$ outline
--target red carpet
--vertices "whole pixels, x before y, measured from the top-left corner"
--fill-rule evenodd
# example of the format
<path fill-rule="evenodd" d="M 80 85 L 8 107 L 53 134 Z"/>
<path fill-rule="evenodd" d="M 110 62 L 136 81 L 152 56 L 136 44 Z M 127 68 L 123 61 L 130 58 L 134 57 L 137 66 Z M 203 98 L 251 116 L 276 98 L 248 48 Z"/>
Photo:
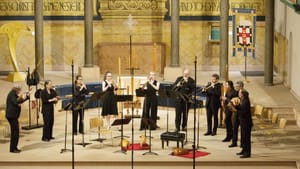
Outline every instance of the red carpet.
<path fill-rule="evenodd" d="M 127 149 L 128 150 L 149 150 L 150 146 L 148 144 L 144 144 L 141 148 L 140 143 L 133 143 L 135 144 L 130 144 Z"/>
<path fill-rule="evenodd" d="M 176 156 L 187 158 L 193 158 L 193 150 L 188 150 L 188 154 L 180 155 L 174 155 L 172 151 L 171 155 Z M 202 151 L 196 151 L 195 154 L 195 158 L 205 156 L 210 154 L 210 153 Z"/>

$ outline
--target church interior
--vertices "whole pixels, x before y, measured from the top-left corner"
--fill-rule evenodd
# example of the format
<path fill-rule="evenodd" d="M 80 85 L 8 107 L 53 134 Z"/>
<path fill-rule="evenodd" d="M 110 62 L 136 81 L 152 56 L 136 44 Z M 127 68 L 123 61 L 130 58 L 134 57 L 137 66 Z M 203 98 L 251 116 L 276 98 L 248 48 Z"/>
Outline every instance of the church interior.
<path fill-rule="evenodd" d="M 171 167 L 175 169 L 196 168 L 230 168 L 295 169 L 299 168 L 300 146 L 300 81 L 297 74 L 300 61 L 296 49 L 300 41 L 299 24 L 300 14 L 300 0 L 159 0 L 0 0 L 0 87 L 0 166 L 4 169 L 16 168 L 31 169 L 46 167 L 51 169 L 70 168 L 92 169 L 97 168 L 135 168 L 140 169 L 157 168 L 162 169 Z M 146 83 L 150 71 L 155 73 L 161 91 L 167 90 L 183 72 L 184 68 L 190 70 L 190 76 L 195 80 L 197 88 L 204 88 L 211 80 L 211 76 L 216 73 L 220 76 L 220 83 L 243 81 L 245 89 L 249 92 L 253 124 L 251 135 L 252 157 L 243 159 L 236 155 L 241 149 L 239 141 L 237 147 L 228 147 L 230 143 L 222 141 L 226 135 L 224 124 L 224 112 L 219 111 L 219 127 L 216 136 L 205 136 L 207 121 L 205 105 L 206 96 L 201 94 L 193 97 L 200 104 L 189 109 L 188 116 L 187 130 L 178 132 L 184 134 L 184 141 L 166 141 L 161 138 L 163 133 L 175 130 L 175 111 L 174 100 L 162 95 L 158 92 L 157 130 L 140 130 L 141 117 L 143 110 L 144 97 L 138 96 L 136 89 Z M 121 90 L 116 91 L 116 95 L 132 95 L 133 100 L 118 102 L 118 116 L 115 120 L 129 117 L 128 123 L 123 125 L 117 124 L 106 130 L 100 130 L 106 126 L 105 121 L 99 126 L 93 126 L 92 119 L 101 118 L 102 101 L 93 94 L 101 91 L 104 75 L 109 71 Z M 5 116 L 7 95 L 14 86 L 21 86 L 23 91 L 29 91 L 28 78 L 36 77 L 40 81 L 31 88 L 30 100 L 21 105 L 19 146 L 21 153 L 9 153 L 10 126 Z M 53 135 L 55 139 L 48 142 L 41 141 L 43 121 L 40 99 L 35 97 L 35 92 L 42 88 L 46 80 L 51 80 L 60 99 L 54 106 L 54 122 Z M 85 105 L 84 124 L 84 134 L 72 135 L 72 111 L 65 107 L 73 100 L 72 85 L 76 75 L 81 75 L 90 92 L 87 96 L 88 101 Z M 188 151 L 198 153 L 187 157 L 174 155 L 177 150 Z M 124 139 L 130 145 L 137 144 L 140 148 L 124 150 L 123 143 Z M 141 142 L 149 147 L 143 147 Z"/>

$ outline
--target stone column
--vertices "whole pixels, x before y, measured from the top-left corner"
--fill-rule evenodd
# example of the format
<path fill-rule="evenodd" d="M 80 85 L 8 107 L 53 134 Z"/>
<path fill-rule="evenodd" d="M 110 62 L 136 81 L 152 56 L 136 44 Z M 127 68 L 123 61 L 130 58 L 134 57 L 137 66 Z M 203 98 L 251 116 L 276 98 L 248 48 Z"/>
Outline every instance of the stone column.
<path fill-rule="evenodd" d="M 93 65 L 93 11 L 94 13 L 93 2 L 95 0 L 85 0 L 84 2 L 85 6 L 84 10 L 85 14 L 85 19 L 84 24 L 85 28 L 84 30 L 85 34 L 84 38 L 85 40 L 85 44 L 84 48 L 85 52 L 84 59 L 84 67 L 79 67 L 79 74 L 81 74 L 84 78 L 85 80 L 92 81 L 96 81 L 100 80 L 100 72 L 99 67 Z"/>
<path fill-rule="evenodd" d="M 172 0 L 171 4 L 171 62 L 169 66 L 164 68 L 164 80 L 172 81 L 176 79 L 176 77 L 182 74 L 182 69 L 180 68 L 179 61 L 179 36 L 180 32 L 179 27 L 180 27 L 179 20 L 179 0 Z"/>
<path fill-rule="evenodd" d="M 228 0 L 221 0 L 220 27 L 220 36 L 221 34 L 220 41 L 220 61 L 219 65 L 220 67 L 219 71 L 220 75 L 220 79 L 227 80 L 228 80 L 227 74 L 228 74 L 227 70 L 226 65 L 228 66 L 228 26 L 229 4 Z"/>
<path fill-rule="evenodd" d="M 34 1 L 35 9 L 35 65 L 40 76 L 40 79 L 43 80 L 44 78 L 44 44 L 43 25 L 43 0 L 36 0 Z"/>
<path fill-rule="evenodd" d="M 273 85 L 273 57 L 274 39 L 274 1 L 272 0 L 266 0 L 265 11 L 265 15 L 266 19 L 265 22 L 265 52 L 264 79 L 264 84 L 267 85 Z"/>
<path fill-rule="evenodd" d="M 87 67 L 92 67 L 93 65 L 93 0 L 85 0 L 85 24 L 84 22 L 85 28 L 85 61 L 84 66 Z"/>
<path fill-rule="evenodd" d="M 179 21 L 179 4 L 178 0 L 172 0 L 171 11 L 171 65 L 169 66 L 174 67 L 178 67 L 179 65 L 179 32 L 180 34 L 179 26 L 180 28 Z"/>

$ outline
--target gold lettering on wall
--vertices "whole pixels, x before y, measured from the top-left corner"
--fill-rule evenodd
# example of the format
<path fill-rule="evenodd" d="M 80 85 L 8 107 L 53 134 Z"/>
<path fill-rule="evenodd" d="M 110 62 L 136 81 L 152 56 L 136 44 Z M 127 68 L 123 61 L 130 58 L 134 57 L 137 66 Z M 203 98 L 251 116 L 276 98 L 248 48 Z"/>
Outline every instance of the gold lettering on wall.
<path fill-rule="evenodd" d="M 220 14 L 220 0 L 180 0 L 180 5 L 179 3 L 180 11 L 180 16 L 219 16 Z M 231 9 L 234 8 L 245 8 L 256 9 L 256 12 L 258 16 L 264 16 L 264 5 L 265 0 L 230 0 L 229 3 L 230 6 L 229 15 L 232 15 Z M 171 0 L 170 1 L 169 0 L 171 6 Z"/>
<path fill-rule="evenodd" d="M 44 10 L 44 15 L 47 16 L 84 16 L 84 0 L 44 0 L 43 8 Z M 34 14 L 34 0 L 0 0 L 0 16 L 33 16 Z M 94 0 L 94 15 L 97 15 L 96 11 L 97 0 Z"/>

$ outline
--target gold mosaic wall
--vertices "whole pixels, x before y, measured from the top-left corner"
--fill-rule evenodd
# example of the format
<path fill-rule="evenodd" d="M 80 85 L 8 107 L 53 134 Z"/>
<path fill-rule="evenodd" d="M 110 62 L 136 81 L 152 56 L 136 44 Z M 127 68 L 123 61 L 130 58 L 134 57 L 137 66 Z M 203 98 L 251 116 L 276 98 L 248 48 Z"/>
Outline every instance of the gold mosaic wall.
<path fill-rule="evenodd" d="M 74 60 L 75 68 L 84 64 L 84 20 L 66 21 L 44 21 L 44 44 L 45 70 L 70 70 L 71 61 Z M 198 62 L 202 69 L 211 68 L 218 69 L 219 61 L 219 42 L 210 41 L 209 38 L 212 24 L 220 24 L 217 22 L 203 21 L 197 20 L 193 21 L 183 20 L 180 23 L 180 64 L 184 66 L 193 66 L 195 54 L 198 56 Z M 166 66 L 170 64 L 170 21 L 157 16 L 166 13 L 165 7 L 159 6 L 158 9 L 162 12 L 156 12 L 154 18 L 150 15 L 144 16 L 140 15 L 134 19 L 138 22 L 134 26 L 132 39 L 134 43 L 151 43 L 156 42 L 165 44 Z M 128 29 L 124 23 L 127 19 L 128 12 L 122 10 L 120 17 L 116 17 L 102 16 L 104 20 L 94 20 L 94 37 L 93 41 L 94 47 L 94 64 L 98 64 L 99 49 L 98 48 L 99 44 L 108 42 L 112 43 L 129 42 Z M 29 66 L 33 67 L 35 52 L 34 37 L 29 33 L 25 33 L 20 36 L 17 45 L 17 54 L 19 65 L 24 71 Z M 248 58 L 248 65 L 259 66 L 264 65 L 264 22 L 257 23 L 256 59 Z M 0 34 L 0 71 L 7 70 L 12 70 L 9 60 L 9 52 L 7 44 L 7 38 L 4 34 Z M 231 57 L 231 36 L 229 33 L 229 45 L 230 43 L 229 55 L 230 67 L 241 67 L 245 64 L 243 56 Z M 34 28 L 33 21 L 21 21 L 33 28 Z M 254 0 L 252 5 L 259 2 L 264 5 L 264 0 Z M 157 0 L 157 4 L 162 5 L 167 0 Z M 213 2 L 209 0 L 197 0 L 203 3 Z M 238 2 L 242 4 L 243 0 L 233 0 L 230 2 Z M 181 11 L 182 15 L 189 15 L 189 13 L 184 13 L 181 5 Z M 0 21 L 0 25 L 9 22 L 14 21 Z M 250 3 L 250 0 L 245 0 L 244 6 Z M 199 11 L 194 11 L 195 15 L 198 15 Z M 182 3 L 188 3 L 188 1 L 182 0 Z M 259 6 L 260 10 L 265 8 L 263 6 Z M 110 0 L 103 0 L 102 3 L 106 1 L 110 3 Z M 133 11 L 140 12 L 139 8 Z M 148 3 L 149 0 L 142 0 Z M 117 62 L 108 64 L 116 64 Z M 229 31 L 232 31 L 230 26 Z"/>

